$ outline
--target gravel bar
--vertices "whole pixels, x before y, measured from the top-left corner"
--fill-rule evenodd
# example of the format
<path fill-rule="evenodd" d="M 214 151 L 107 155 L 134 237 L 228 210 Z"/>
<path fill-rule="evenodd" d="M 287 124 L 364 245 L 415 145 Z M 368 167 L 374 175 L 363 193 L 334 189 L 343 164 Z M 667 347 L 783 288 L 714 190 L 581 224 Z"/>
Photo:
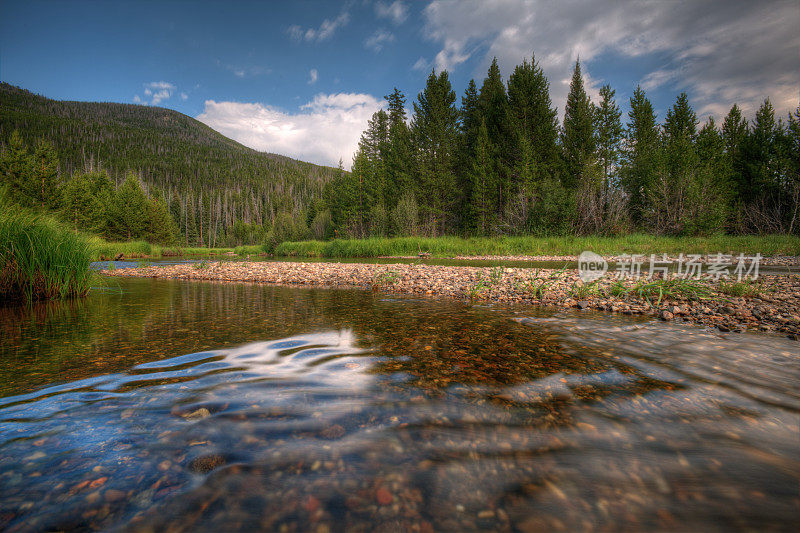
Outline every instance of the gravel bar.
<path fill-rule="evenodd" d="M 751 330 L 780 332 L 795 340 L 800 338 L 800 274 L 774 276 L 766 275 L 759 277 L 754 296 L 730 296 L 719 292 L 719 282 L 697 281 L 711 292 L 703 298 L 666 297 L 660 301 L 656 299 L 643 299 L 631 293 L 613 297 L 607 289 L 619 280 L 607 276 L 584 288 L 576 270 L 561 271 L 523 268 L 502 268 L 397 264 L 259 262 L 203 262 L 205 263 L 103 270 L 104 275 L 122 277 L 142 277 L 229 282 L 250 282 L 294 286 L 307 286 L 333 288 L 355 288 L 398 293 L 505 302 L 519 302 L 554 307 L 602 310 L 630 315 L 649 315 L 665 320 L 678 320 L 717 328 L 722 332 Z M 633 287 L 641 278 L 621 280 L 626 287 Z M 538 292 L 533 288 L 543 284 L 545 288 Z"/>

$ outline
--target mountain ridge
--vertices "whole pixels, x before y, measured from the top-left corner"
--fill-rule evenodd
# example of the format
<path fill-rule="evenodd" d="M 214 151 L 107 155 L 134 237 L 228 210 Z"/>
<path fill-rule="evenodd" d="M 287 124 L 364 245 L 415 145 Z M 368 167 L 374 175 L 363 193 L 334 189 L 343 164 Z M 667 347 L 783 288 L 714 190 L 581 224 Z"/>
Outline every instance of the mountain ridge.
<path fill-rule="evenodd" d="M 263 226 L 270 226 L 280 212 L 300 213 L 321 196 L 325 183 L 340 173 L 338 169 L 297 160 L 282 155 L 257 151 L 227 137 L 196 119 L 172 109 L 121 103 L 54 100 L 0 81 L 0 145 L 5 145 L 15 129 L 30 148 L 41 138 L 51 142 L 58 153 L 60 178 L 64 179 L 74 172 L 105 169 L 118 185 L 128 172 L 134 172 L 148 190 L 157 189 L 170 204 L 178 203 L 172 210 L 178 225 L 190 210 L 192 215 L 215 221 L 224 232 L 238 222 Z"/>

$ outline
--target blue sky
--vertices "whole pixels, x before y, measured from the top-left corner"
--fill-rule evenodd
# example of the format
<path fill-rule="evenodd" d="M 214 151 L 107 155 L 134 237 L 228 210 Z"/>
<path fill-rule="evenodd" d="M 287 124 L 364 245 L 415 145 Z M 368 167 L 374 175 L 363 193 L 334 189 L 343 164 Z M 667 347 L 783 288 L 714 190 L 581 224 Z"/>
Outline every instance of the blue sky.
<path fill-rule="evenodd" d="M 552 98 L 561 111 L 575 57 L 580 56 L 591 95 L 604 83 L 612 84 L 622 108 L 638 82 L 646 88 L 662 118 L 679 91 L 686 90 L 699 115 L 721 117 L 735 101 L 750 115 L 768 95 L 782 115 L 797 107 L 800 88 L 800 3 L 791 1 L 660 2 L 600 0 L 593 2 L 532 0 L 436 1 L 267 2 L 113 1 L 2 1 L 0 15 L 0 79 L 51 98 L 158 105 L 181 111 L 254 148 L 324 164 L 349 163 L 362 128 L 395 85 L 413 100 L 431 69 L 448 69 L 459 97 L 471 77 L 481 80 L 492 57 L 497 56 L 505 79 L 517 63 L 534 52 L 550 78 Z"/>

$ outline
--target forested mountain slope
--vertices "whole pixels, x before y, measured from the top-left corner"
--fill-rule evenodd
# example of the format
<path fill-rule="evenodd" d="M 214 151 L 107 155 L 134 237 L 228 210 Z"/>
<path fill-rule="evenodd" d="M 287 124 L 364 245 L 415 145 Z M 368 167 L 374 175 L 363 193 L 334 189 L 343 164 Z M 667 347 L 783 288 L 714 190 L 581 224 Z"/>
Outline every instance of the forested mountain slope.
<path fill-rule="evenodd" d="M 148 188 L 157 188 L 170 205 L 179 227 L 186 226 L 187 212 L 196 218 L 203 217 L 212 227 L 229 228 L 237 221 L 249 224 L 270 225 L 279 211 L 294 212 L 310 204 L 312 199 L 318 197 L 325 182 L 338 173 L 337 169 L 301 162 L 284 156 L 254 151 L 224 136 L 198 121 L 173 110 L 138 105 L 51 100 L 6 83 L 0 83 L 0 142 L 7 143 L 13 130 L 18 130 L 26 144 L 33 146 L 40 137 L 52 143 L 58 154 L 61 175 L 64 179 L 76 171 L 105 169 L 116 183 L 121 183 L 126 173 L 133 170 Z"/>

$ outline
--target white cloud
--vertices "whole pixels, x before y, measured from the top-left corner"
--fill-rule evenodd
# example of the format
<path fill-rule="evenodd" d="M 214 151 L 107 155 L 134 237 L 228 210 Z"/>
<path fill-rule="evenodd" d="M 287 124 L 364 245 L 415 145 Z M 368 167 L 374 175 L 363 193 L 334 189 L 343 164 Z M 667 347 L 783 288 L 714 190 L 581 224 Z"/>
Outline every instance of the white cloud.
<path fill-rule="evenodd" d="M 366 39 L 364 43 L 365 47 L 379 53 L 383 48 L 385 44 L 394 42 L 395 38 L 394 34 L 384 29 L 377 29 L 371 36 Z"/>
<path fill-rule="evenodd" d="M 268 74 L 272 71 L 261 66 L 244 66 L 228 63 L 224 63 L 217 58 L 214 63 L 219 67 L 229 71 L 235 76 L 239 78 L 244 78 L 257 76 L 263 74 Z"/>
<path fill-rule="evenodd" d="M 403 23 L 408 17 L 408 6 L 399 0 L 396 0 L 390 4 L 383 1 L 378 1 L 375 5 L 375 9 L 376 15 L 380 18 L 386 18 L 392 21 L 393 23 L 398 25 Z"/>
<path fill-rule="evenodd" d="M 188 94 L 185 92 L 181 92 L 180 95 L 181 100 L 186 101 L 188 98 Z"/>
<path fill-rule="evenodd" d="M 311 85 L 317 82 L 318 78 L 318 71 L 315 69 L 311 69 L 309 72 L 309 79 L 308 84 Z"/>
<path fill-rule="evenodd" d="M 350 18 L 349 14 L 345 8 L 335 19 L 324 19 L 319 28 L 310 28 L 304 29 L 297 25 L 292 25 L 287 28 L 287 32 L 290 37 L 297 41 L 304 40 L 310 42 L 320 42 L 330 39 L 335 33 L 339 29 L 344 26 L 349 22 Z"/>
<path fill-rule="evenodd" d="M 157 81 L 144 84 L 143 97 L 135 94 L 133 101 L 136 103 L 153 105 L 157 105 L 161 102 L 170 98 L 174 93 L 177 88 L 174 84 L 164 81 Z"/>
<path fill-rule="evenodd" d="M 412 67 L 413 70 L 426 71 L 430 69 L 431 65 L 424 57 L 420 57 L 414 64 Z"/>
<path fill-rule="evenodd" d="M 666 85 L 679 90 L 687 90 L 700 115 L 727 109 L 736 101 L 750 115 L 767 95 L 782 115 L 797 106 L 800 81 L 800 61 L 797 51 L 800 46 L 800 9 L 795 1 L 777 0 L 754 2 L 747 0 L 729 0 L 723 5 L 707 0 L 664 2 L 602 0 L 597 2 L 532 0 L 475 0 L 469 1 L 435 0 L 424 9 L 425 36 L 441 45 L 433 63 L 437 69 L 454 69 L 478 53 L 481 60 L 475 76 L 483 76 L 492 57 L 496 56 L 506 78 L 511 68 L 533 52 L 550 80 L 553 101 L 562 111 L 574 62 L 579 55 L 585 72 L 601 54 L 635 57 L 651 54 L 660 61 L 659 66 L 640 81 L 650 89 Z"/>
<path fill-rule="evenodd" d="M 367 94 L 340 93 L 336 94 L 319 94 L 311 101 L 305 104 L 295 113 L 287 112 L 272 106 L 259 103 L 218 102 L 211 100 L 206 101 L 204 112 L 196 118 L 214 129 L 254 149 L 285 155 L 305 161 L 332 166 L 336 166 L 341 157 L 348 169 L 361 135 L 373 113 L 384 106 L 384 101 Z"/>

